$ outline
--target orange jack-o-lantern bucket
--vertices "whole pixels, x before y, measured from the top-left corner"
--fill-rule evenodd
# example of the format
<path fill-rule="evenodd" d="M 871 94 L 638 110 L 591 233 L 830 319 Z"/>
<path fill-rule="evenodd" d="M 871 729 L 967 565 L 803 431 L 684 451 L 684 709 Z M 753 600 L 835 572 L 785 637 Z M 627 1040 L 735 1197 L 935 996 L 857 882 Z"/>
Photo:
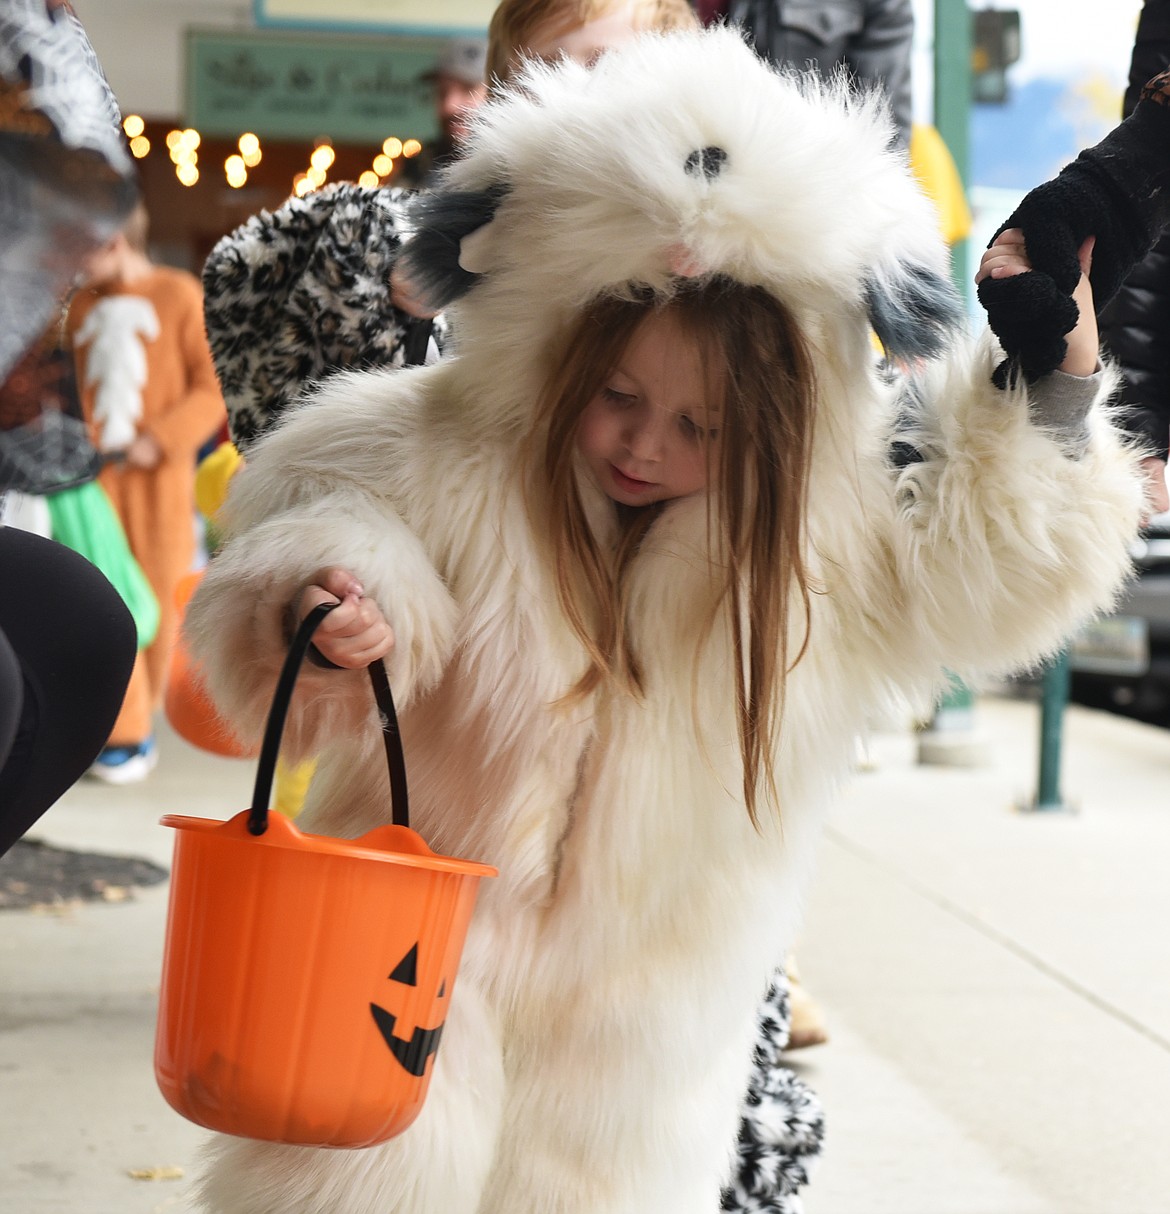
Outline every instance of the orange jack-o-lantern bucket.
<path fill-rule="evenodd" d="M 487 865 L 436 855 L 408 825 L 405 773 L 392 698 L 381 662 L 370 666 L 391 774 L 393 822 L 352 841 L 307 834 L 267 808 L 279 742 L 296 674 L 317 623 L 330 607 L 322 606 L 305 618 L 282 671 L 261 752 L 252 807 L 226 822 L 172 815 L 161 820 L 176 833 L 155 1054 L 156 1077 L 164 1096 L 177 1111 L 198 1124 L 234 1135 L 313 1146 L 367 1147 L 406 1129 L 420 1111 L 429 1083 L 480 878 L 497 874 Z"/>
<path fill-rule="evenodd" d="M 173 647 L 164 698 L 164 711 L 170 725 L 184 740 L 201 749 L 228 757 L 251 757 L 255 751 L 244 746 L 237 740 L 215 709 L 204 688 L 200 670 L 190 655 L 180 628 Z M 186 606 L 202 576 L 200 571 L 183 577 L 175 589 L 175 603 L 181 620 L 185 612 Z"/>

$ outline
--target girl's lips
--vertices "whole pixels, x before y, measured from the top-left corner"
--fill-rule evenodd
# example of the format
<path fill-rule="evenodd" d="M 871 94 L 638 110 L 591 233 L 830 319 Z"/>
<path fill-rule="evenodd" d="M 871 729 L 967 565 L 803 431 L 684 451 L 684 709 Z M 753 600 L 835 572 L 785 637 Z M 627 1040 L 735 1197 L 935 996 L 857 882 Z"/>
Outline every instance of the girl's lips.
<path fill-rule="evenodd" d="M 614 480 L 618 487 L 629 493 L 636 493 L 653 488 L 654 483 L 629 476 L 616 466 L 611 464 L 610 467 Z"/>

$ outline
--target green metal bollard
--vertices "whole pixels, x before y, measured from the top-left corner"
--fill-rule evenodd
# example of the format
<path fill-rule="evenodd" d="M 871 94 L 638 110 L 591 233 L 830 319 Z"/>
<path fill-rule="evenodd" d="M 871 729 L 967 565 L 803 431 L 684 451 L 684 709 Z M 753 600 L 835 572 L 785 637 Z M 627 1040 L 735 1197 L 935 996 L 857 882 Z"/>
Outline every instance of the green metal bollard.
<path fill-rule="evenodd" d="M 968 0 L 934 0 L 934 25 L 933 74 L 934 88 L 933 121 L 950 152 L 965 188 L 970 185 L 970 119 L 973 84 L 972 77 L 973 4 Z M 969 280 L 967 242 L 963 241 L 952 250 L 951 265 L 953 280 L 962 298 L 973 304 L 972 286 Z"/>
<path fill-rule="evenodd" d="M 1030 808 L 1036 811 L 1065 810 L 1069 808 L 1063 800 L 1060 786 L 1064 714 L 1069 701 L 1071 674 L 1069 653 L 1067 647 L 1044 668 L 1041 685 L 1040 747 L 1037 800 Z"/>
<path fill-rule="evenodd" d="M 948 689 L 941 694 L 935 708 L 936 722 L 940 720 L 948 722 L 940 728 L 972 728 L 973 724 L 975 697 L 971 688 L 955 675 L 950 674 Z"/>
<path fill-rule="evenodd" d="M 938 698 L 931 721 L 918 733 L 917 760 L 918 764 L 957 767 L 978 767 L 989 763 L 990 755 L 987 739 L 977 725 L 974 691 L 952 674 L 947 688 Z"/>

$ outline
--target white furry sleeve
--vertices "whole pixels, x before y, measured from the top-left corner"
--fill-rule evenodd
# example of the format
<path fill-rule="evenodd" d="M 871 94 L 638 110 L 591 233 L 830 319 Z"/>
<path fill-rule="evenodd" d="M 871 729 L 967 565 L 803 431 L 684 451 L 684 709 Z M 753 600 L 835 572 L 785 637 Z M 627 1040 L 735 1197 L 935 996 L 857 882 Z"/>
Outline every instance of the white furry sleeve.
<path fill-rule="evenodd" d="M 988 339 L 937 369 L 927 382 L 905 438 L 921 457 L 898 473 L 894 548 L 898 579 L 908 606 L 911 652 L 926 653 L 960 676 L 974 677 L 1028 666 L 1057 650 L 1082 621 L 1109 607 L 1129 572 L 1128 545 L 1138 526 L 1142 492 L 1135 457 L 1113 429 L 1103 405 L 1116 383 L 1111 373 L 1102 374 L 1090 409 L 1071 400 L 1066 418 L 1058 417 L 1043 389 L 1033 401 L 1023 386 L 1000 392 L 990 381 L 991 369 L 1002 355 Z"/>
<path fill-rule="evenodd" d="M 400 705 L 439 679 L 451 651 L 457 613 L 452 597 L 417 537 L 385 503 L 350 485 L 305 502 L 297 503 L 235 534 L 212 562 L 188 610 L 186 627 L 195 654 L 204 667 L 210 692 L 234 730 L 246 741 L 260 736 L 288 641 L 287 611 L 297 594 L 323 567 L 340 566 L 353 572 L 395 630 L 395 648 L 387 664 L 392 688 Z M 376 716 L 369 682 L 362 671 L 322 670 L 304 663 L 286 730 L 286 744 L 293 755 L 314 753 L 331 737 L 367 729 L 376 738 Z"/>

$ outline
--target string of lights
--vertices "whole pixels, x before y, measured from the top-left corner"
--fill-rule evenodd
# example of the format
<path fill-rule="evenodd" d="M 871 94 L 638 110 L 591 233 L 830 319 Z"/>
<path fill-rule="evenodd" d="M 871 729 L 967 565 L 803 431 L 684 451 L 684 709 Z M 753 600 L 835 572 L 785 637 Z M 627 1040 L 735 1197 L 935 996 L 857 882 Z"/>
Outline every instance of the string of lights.
<path fill-rule="evenodd" d="M 192 187 L 200 181 L 199 150 L 202 140 L 200 133 L 193 128 L 173 128 L 166 134 L 165 144 L 177 178 L 184 187 Z M 358 178 L 359 185 L 370 187 L 379 185 L 391 175 L 399 158 L 415 158 L 423 149 L 418 139 L 403 140 L 393 136 L 384 140 L 379 151 L 372 158 L 371 167 L 361 172 Z M 307 169 L 294 175 L 291 191 L 300 197 L 324 186 L 337 157 L 330 138 L 322 137 L 315 140 Z M 248 182 L 249 170 L 260 164 L 263 154 L 260 138 L 253 132 L 243 132 L 237 139 L 237 150 L 225 158 L 223 168 L 226 183 L 234 189 L 240 189 Z M 139 114 L 125 115 L 122 125 L 133 157 L 143 161 L 154 152 L 154 146 L 145 133 L 147 124 Z"/>

